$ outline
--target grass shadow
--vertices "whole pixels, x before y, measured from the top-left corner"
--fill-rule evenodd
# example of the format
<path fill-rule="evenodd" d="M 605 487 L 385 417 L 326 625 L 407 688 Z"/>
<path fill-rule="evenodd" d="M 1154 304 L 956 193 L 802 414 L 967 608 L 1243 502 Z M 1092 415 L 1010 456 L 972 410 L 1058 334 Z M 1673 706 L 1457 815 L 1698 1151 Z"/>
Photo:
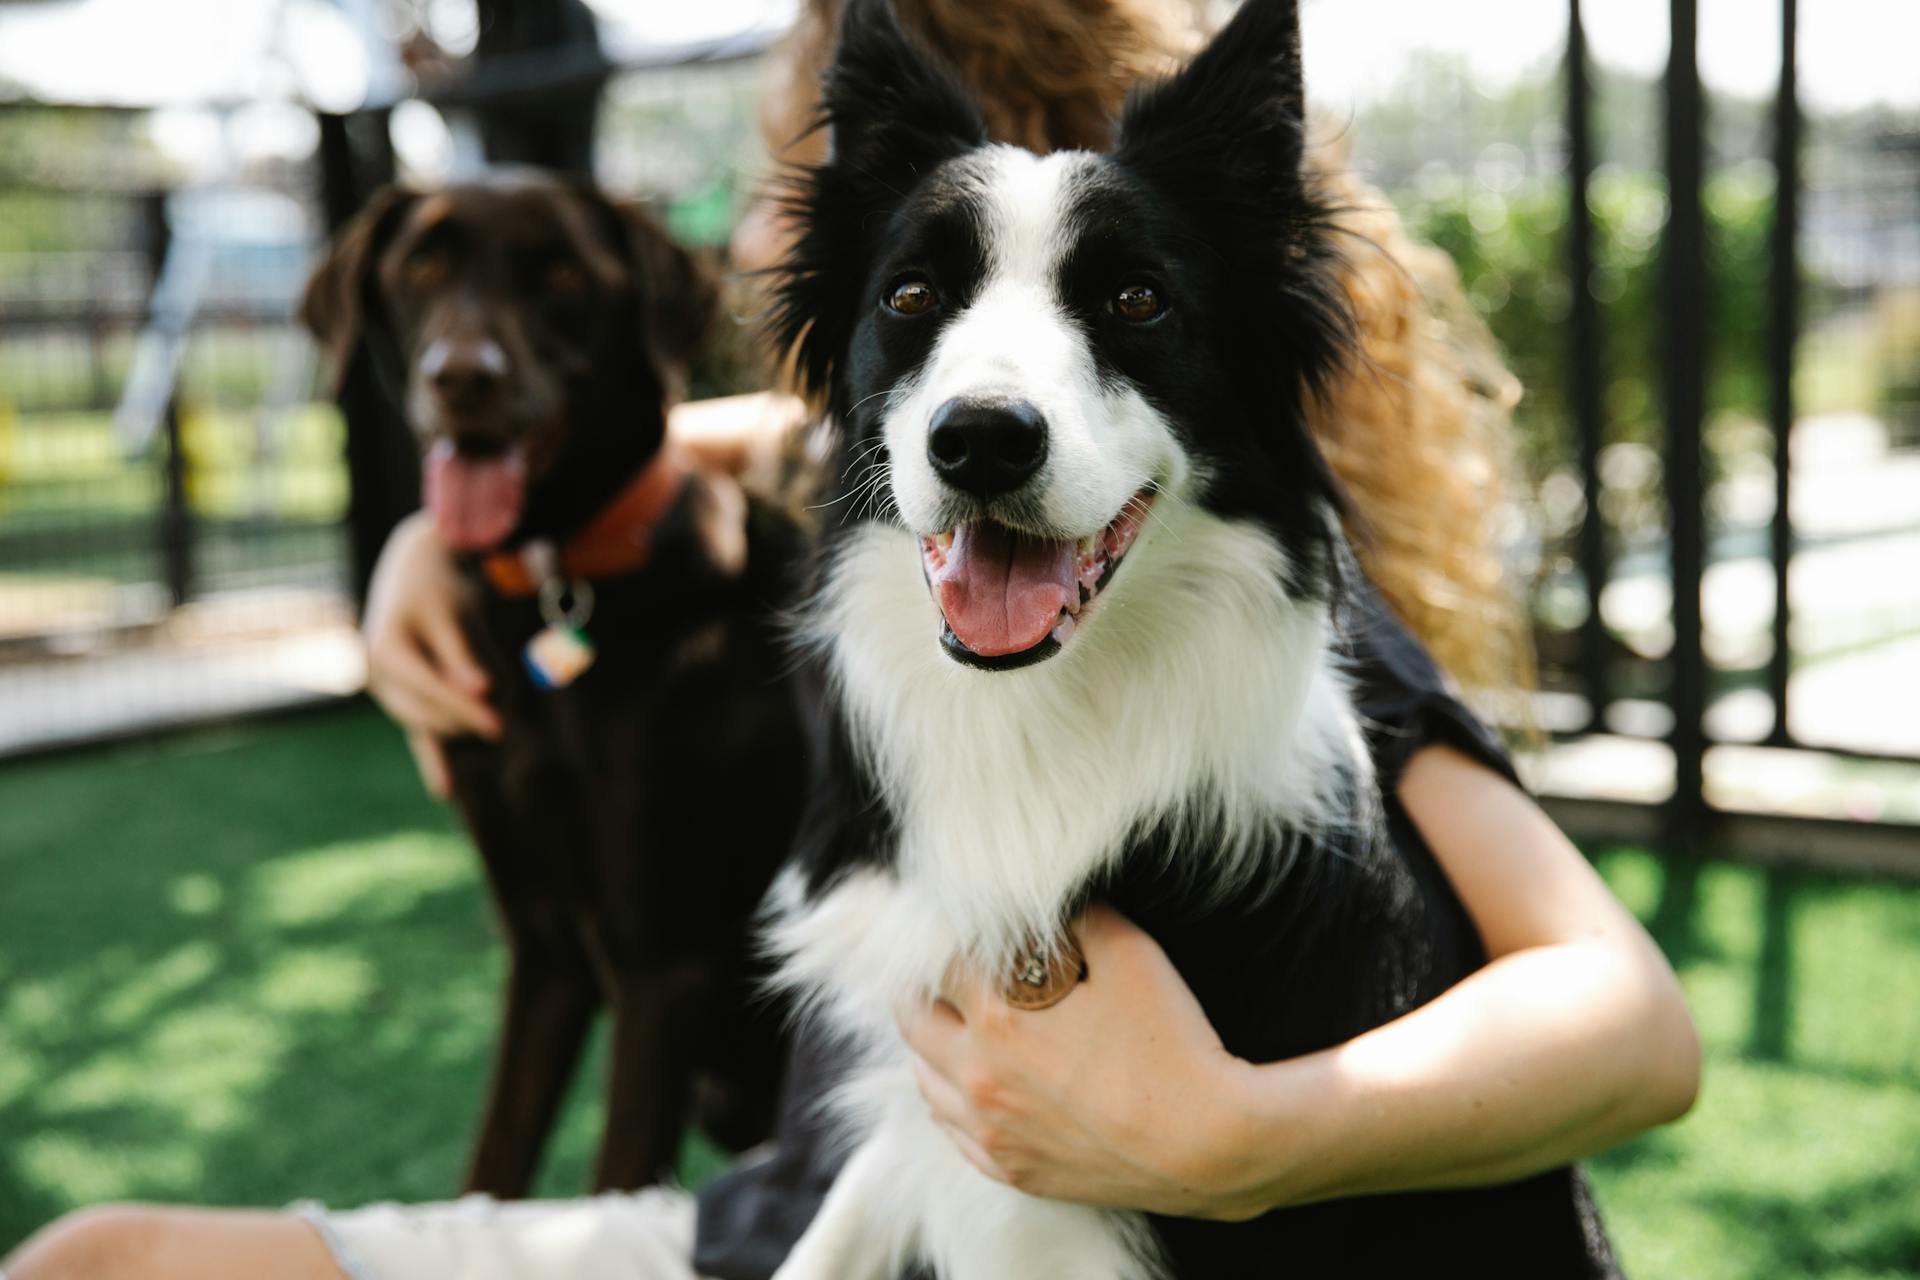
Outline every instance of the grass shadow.
<path fill-rule="evenodd" d="M 0 1252 L 61 1211 L 106 1198 L 268 1205 L 313 1195 L 348 1204 L 379 1198 L 443 1199 L 457 1190 L 491 1052 L 503 964 L 470 848 L 447 812 L 423 797 L 397 734 L 364 709 L 0 769 L 0 810 L 10 818 L 0 875 L 0 1136 Z M 593 1136 L 594 1072 L 587 1072 L 548 1168 L 550 1184 L 569 1191 L 583 1184 Z"/>
<path fill-rule="evenodd" d="M 1920 1186 L 1920 1154 L 1902 1168 L 1878 1172 L 1816 1188 L 1784 1192 L 1713 1191 L 1701 1196 L 1702 1206 L 1755 1243 L 1754 1252 L 1768 1260 L 1774 1275 L 1820 1276 L 1842 1270 L 1852 1275 L 1912 1276 L 1920 1273 L 1920 1212 L 1914 1212 L 1915 1189 Z"/>
<path fill-rule="evenodd" d="M 1610 849 L 1595 862 L 1638 913 L 1679 973 L 1701 1034 L 1706 1061 L 1701 1097 L 1691 1115 L 1588 1162 L 1628 1274 L 1689 1276 L 1691 1280 L 1728 1280 L 1756 1275 L 1911 1275 L 1918 1230 L 1911 1189 L 1920 1184 L 1920 1018 L 1920 886 Z"/>
<path fill-rule="evenodd" d="M 1760 950 L 1754 973 L 1752 1029 L 1745 1050 L 1748 1056 L 1762 1061 L 1783 1062 L 1789 1060 L 1792 1042 L 1794 969 L 1794 906 L 1799 886 L 1799 876 L 1775 867 L 1766 872 Z"/>

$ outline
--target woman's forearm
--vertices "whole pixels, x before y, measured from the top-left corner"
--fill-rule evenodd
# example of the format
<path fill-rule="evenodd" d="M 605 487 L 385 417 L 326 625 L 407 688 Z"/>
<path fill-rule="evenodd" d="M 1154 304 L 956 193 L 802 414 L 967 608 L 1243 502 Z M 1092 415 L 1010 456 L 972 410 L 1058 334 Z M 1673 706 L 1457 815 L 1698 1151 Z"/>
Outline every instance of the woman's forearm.
<path fill-rule="evenodd" d="M 1234 1148 L 1243 1180 L 1264 1180 L 1273 1204 L 1397 1190 L 1482 1184 L 1518 1178 L 1603 1149 L 1687 1111 L 1698 1087 L 1699 1044 L 1676 978 L 1656 946 L 1570 842 L 1520 789 L 1447 746 L 1418 751 L 1402 775 L 1398 796 L 1466 907 L 1491 962 L 1422 1008 L 1321 1054 L 1240 1073 L 1249 1142 Z"/>
<path fill-rule="evenodd" d="M 1605 937 L 1529 948 L 1500 958 L 1422 1008 L 1342 1045 L 1300 1058 L 1263 1066 L 1244 1065 L 1228 1093 L 1218 1183 L 1247 1212 L 1335 1197 L 1511 1181 L 1589 1154 L 1685 1112 L 1693 1098 L 1698 1063 L 1692 1027 L 1657 956 L 1639 956 L 1630 940 Z"/>

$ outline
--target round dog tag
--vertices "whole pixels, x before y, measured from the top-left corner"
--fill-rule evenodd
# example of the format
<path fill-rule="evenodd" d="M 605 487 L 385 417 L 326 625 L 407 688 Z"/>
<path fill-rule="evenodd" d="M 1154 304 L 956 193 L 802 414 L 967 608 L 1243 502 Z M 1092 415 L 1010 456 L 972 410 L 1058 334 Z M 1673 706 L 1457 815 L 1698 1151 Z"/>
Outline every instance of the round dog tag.
<path fill-rule="evenodd" d="M 1039 1010 L 1049 1008 L 1065 998 L 1088 973 L 1084 954 L 1071 932 L 1067 930 L 1049 956 L 1039 945 L 1033 946 L 1016 959 L 1014 973 L 1003 989 L 1004 998 L 1014 1007 L 1026 1010 Z"/>

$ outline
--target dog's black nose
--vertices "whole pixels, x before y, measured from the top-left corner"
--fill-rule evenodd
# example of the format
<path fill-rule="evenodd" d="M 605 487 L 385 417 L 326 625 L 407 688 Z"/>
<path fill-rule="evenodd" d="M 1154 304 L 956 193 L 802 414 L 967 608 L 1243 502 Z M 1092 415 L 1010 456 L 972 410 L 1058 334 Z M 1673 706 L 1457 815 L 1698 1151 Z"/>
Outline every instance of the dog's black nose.
<path fill-rule="evenodd" d="M 950 485 L 983 499 L 1012 491 L 1027 481 L 1040 468 L 1047 454 L 1046 420 L 1035 406 L 1025 401 L 955 399 L 947 401 L 934 413 L 928 441 L 928 457 L 936 473 Z"/>
<path fill-rule="evenodd" d="M 510 366 L 505 352 L 498 342 L 488 338 L 443 338 L 431 343 L 421 357 L 421 371 L 443 404 L 456 412 L 471 413 L 487 408 L 503 389 Z"/>

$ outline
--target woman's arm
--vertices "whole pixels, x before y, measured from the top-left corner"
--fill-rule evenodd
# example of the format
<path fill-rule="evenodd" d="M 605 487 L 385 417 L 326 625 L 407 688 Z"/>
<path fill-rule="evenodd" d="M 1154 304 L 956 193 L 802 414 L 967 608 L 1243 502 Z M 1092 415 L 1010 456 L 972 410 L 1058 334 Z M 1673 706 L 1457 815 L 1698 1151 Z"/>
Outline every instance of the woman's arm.
<path fill-rule="evenodd" d="M 404 730 L 424 784 L 431 795 L 446 797 L 449 781 L 441 740 L 466 733 L 497 739 L 501 731 L 500 718 L 488 702 L 489 679 L 469 647 L 458 616 L 463 586 L 451 553 L 441 544 L 426 513 L 416 512 L 399 522 L 383 547 L 371 580 L 361 628 L 367 655 L 369 693 Z"/>
<path fill-rule="evenodd" d="M 1655 946 L 1566 839 L 1527 797 L 1502 778 L 1447 747 L 1428 747 L 1413 757 L 1399 794 L 1481 931 L 1491 962 L 1431 1003 L 1340 1046 L 1280 1063 L 1253 1065 L 1229 1056 L 1152 940 L 1116 918 L 1095 917 L 1084 930 L 1091 979 L 1052 1011 L 1018 1014 L 991 992 L 977 987 L 931 1007 L 902 1011 L 928 1101 L 964 1151 L 989 1174 L 1041 1195 L 1193 1216 L 1242 1218 L 1282 1205 L 1350 1195 L 1508 1181 L 1595 1152 L 1687 1111 L 1697 1087 L 1698 1045 L 1676 980 Z"/>

